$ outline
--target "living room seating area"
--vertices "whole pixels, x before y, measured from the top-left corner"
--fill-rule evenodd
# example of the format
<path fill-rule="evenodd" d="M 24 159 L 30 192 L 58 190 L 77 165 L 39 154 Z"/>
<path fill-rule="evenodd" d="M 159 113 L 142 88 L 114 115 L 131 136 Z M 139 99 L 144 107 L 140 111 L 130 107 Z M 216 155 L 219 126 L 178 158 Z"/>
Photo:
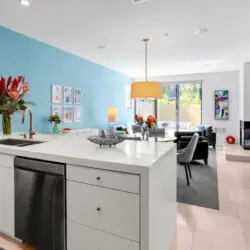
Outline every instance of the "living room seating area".
<path fill-rule="evenodd" d="M 213 130 L 212 126 L 208 126 L 210 127 L 206 127 L 204 130 L 196 131 L 175 131 L 175 133 L 174 134 L 176 138 L 177 148 L 179 150 L 186 148 L 194 133 L 197 132 L 199 135 L 199 139 L 193 156 L 193 160 L 203 160 L 206 165 L 208 163 L 209 147 L 210 146 L 212 146 L 215 150 L 216 146 L 216 134 Z"/>

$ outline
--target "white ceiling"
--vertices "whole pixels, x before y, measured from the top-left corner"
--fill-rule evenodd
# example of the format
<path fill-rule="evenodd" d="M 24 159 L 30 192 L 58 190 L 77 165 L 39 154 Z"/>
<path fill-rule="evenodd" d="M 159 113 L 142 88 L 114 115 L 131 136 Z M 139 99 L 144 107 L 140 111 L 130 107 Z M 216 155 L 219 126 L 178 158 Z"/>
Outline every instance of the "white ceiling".
<path fill-rule="evenodd" d="M 17 0 L 0 0 L 0 25 L 10 28 L 26 35 L 106 66 L 134 77 L 144 76 L 144 46 L 140 39 L 147 37 L 151 38 L 149 45 L 149 75 L 163 75 L 197 73 L 240 69 L 243 62 L 250 60 L 250 0 L 150 0 L 145 3 L 134 5 L 131 0 L 32 0 L 32 6 L 28 8 L 22 7 Z M 194 35 L 194 31 L 199 28 L 207 28 L 209 32 L 198 36 Z M 98 45 L 105 45 L 107 49 L 98 49 Z M 166 38 L 165 33 L 169 34 Z"/>

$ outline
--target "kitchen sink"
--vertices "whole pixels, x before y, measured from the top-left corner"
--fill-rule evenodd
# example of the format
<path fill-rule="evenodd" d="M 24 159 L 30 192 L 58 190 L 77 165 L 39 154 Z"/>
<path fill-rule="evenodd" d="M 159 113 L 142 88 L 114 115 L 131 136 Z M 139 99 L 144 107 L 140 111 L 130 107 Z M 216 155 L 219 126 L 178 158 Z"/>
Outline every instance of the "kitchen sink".
<path fill-rule="evenodd" d="M 0 145 L 4 145 L 13 146 L 22 147 L 38 144 L 44 143 L 46 141 L 33 141 L 29 140 L 13 139 L 2 139 L 4 140 L 0 140 Z"/>

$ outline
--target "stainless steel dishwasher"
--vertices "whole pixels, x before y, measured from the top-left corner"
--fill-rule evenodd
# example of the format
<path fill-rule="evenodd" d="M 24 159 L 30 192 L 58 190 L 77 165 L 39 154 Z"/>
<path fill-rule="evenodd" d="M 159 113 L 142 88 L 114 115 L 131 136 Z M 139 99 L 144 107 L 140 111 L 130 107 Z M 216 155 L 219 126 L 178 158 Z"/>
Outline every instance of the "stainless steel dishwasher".
<path fill-rule="evenodd" d="M 65 165 L 61 164 L 25 158 L 19 157 L 15 157 L 14 163 L 15 167 L 15 237 L 23 241 L 23 242 L 40 250 L 62 250 L 66 249 L 66 230 L 65 181 Z"/>

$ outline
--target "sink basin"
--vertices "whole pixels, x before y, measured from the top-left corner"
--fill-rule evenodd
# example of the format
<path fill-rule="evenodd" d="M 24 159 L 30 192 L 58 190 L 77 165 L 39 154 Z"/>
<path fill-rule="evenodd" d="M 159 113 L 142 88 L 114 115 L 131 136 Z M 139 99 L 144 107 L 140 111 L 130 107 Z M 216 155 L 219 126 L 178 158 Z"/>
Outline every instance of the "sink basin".
<path fill-rule="evenodd" d="M 44 143 L 44 141 L 33 141 L 29 140 L 13 139 L 2 139 L 4 140 L 0 140 L 0 145 L 5 145 L 12 146 L 23 147 L 36 144 Z"/>

